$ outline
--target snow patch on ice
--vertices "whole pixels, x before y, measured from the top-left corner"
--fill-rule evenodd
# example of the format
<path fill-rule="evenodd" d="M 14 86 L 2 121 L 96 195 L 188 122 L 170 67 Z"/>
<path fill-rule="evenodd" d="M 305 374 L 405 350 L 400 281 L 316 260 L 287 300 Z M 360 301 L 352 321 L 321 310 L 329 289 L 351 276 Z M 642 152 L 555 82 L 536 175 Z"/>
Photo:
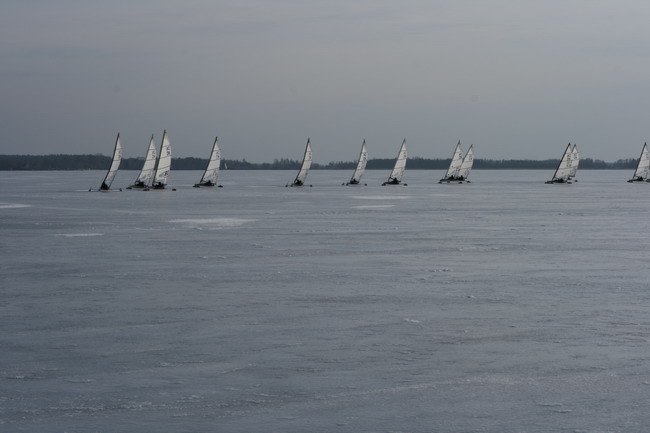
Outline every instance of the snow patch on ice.
<path fill-rule="evenodd" d="M 31 207 L 31 205 L 15 203 L 0 203 L 0 209 L 7 209 L 20 208 Z"/>
<path fill-rule="evenodd" d="M 395 205 L 391 205 L 366 205 L 354 206 L 353 209 L 363 210 L 366 209 L 382 209 L 395 207 Z"/>
<path fill-rule="evenodd" d="M 55 236 L 60 237 L 91 237 L 102 236 L 105 234 L 103 233 L 64 233 L 60 234 L 56 234 Z"/>
<path fill-rule="evenodd" d="M 211 230 L 215 230 L 238 227 L 246 223 L 256 221 L 253 219 L 231 218 L 198 218 L 196 219 L 178 219 L 170 220 L 171 223 L 175 223 L 184 224 L 191 228 L 197 229 L 201 229 L 205 228 Z"/>
<path fill-rule="evenodd" d="M 413 198 L 410 196 L 355 196 L 354 199 L 365 200 L 397 200 L 408 199 Z"/>

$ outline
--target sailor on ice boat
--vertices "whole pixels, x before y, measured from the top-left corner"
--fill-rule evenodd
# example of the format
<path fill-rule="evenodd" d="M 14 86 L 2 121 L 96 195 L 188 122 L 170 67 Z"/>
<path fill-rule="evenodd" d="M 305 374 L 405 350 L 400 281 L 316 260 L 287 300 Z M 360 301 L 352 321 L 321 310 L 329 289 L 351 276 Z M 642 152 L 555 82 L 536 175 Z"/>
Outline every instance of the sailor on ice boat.
<path fill-rule="evenodd" d="M 167 184 L 171 166 L 171 144 L 165 129 L 159 153 L 154 172 L 153 181 L 150 187 L 152 189 L 165 189 Z"/>
<path fill-rule="evenodd" d="M 450 165 L 444 177 L 438 183 L 449 183 L 453 182 L 462 183 L 464 182 L 471 183 L 467 178 L 472 167 L 474 159 L 473 150 L 473 145 L 471 145 L 464 157 L 460 141 L 459 141 L 456 146 Z"/>
<path fill-rule="evenodd" d="M 207 166 L 201 179 L 199 183 L 192 185 L 197 188 L 204 186 L 208 187 L 215 186 L 217 181 L 221 160 L 221 154 L 220 149 L 217 138 L 215 138 L 210 158 Z M 222 185 L 218 185 L 218 187 L 222 187 Z"/>
<path fill-rule="evenodd" d="M 574 182 L 578 182 L 578 180 L 574 179 L 576 175 L 578 169 L 580 157 L 579 154 L 577 147 L 577 144 L 574 144 L 573 147 L 570 157 L 571 157 L 571 171 L 569 177 L 569 179 L 573 180 Z"/>
<path fill-rule="evenodd" d="M 307 175 L 311 166 L 312 160 L 312 149 L 310 143 L 310 139 L 308 139 L 302 163 L 298 173 L 296 177 L 292 183 L 284 186 L 292 186 L 290 187 L 299 186 L 305 186 L 304 182 Z M 309 185 L 310 187 L 313 185 Z"/>
<path fill-rule="evenodd" d="M 99 189 L 101 191 L 109 191 L 112 183 L 116 175 L 121 161 L 122 155 L 122 149 L 119 132 L 118 133 L 114 149 L 112 161 L 111 165 Z"/>
<path fill-rule="evenodd" d="M 637 182 L 650 182 L 648 178 L 648 174 L 650 169 L 650 159 L 647 147 L 647 143 L 644 143 L 641 154 L 638 160 L 637 166 L 632 178 L 626 182 L 632 183 Z"/>
<path fill-rule="evenodd" d="M 405 170 L 407 157 L 406 140 L 404 139 L 398 154 L 394 167 L 389 176 L 387 181 L 382 183 L 382 186 L 391 185 L 401 185 L 402 178 Z M 407 184 L 405 183 L 402 185 L 407 186 Z"/>
<path fill-rule="evenodd" d="M 127 187 L 127 189 L 146 189 L 150 183 L 153 177 L 157 156 L 154 138 L 153 134 L 152 134 L 148 148 L 143 166 L 138 176 L 133 184 Z"/>
<path fill-rule="evenodd" d="M 545 182 L 547 184 L 571 184 L 570 175 L 571 175 L 573 150 L 570 143 L 567 146 L 563 155 L 554 174 L 552 179 Z"/>
<path fill-rule="evenodd" d="M 359 157 L 357 166 L 350 180 L 343 185 L 360 185 L 360 180 L 365 171 L 366 166 L 368 158 L 368 152 L 365 140 L 364 139 Z"/>

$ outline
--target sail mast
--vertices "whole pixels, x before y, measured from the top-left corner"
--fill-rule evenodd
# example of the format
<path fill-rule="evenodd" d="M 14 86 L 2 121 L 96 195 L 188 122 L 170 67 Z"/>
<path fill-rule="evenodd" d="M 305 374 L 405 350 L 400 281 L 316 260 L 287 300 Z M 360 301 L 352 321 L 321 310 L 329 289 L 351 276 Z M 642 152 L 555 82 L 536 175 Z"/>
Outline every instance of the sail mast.
<path fill-rule="evenodd" d="M 569 143 L 566 148 L 564 153 L 559 163 L 553 176 L 552 180 L 555 180 L 557 177 L 558 172 L 562 166 L 563 162 L 567 159 L 568 152 L 570 152 L 571 143 Z"/>
<path fill-rule="evenodd" d="M 143 188 L 147 186 L 151 180 L 154 172 L 153 170 L 155 166 L 157 153 L 154 139 L 154 135 L 152 134 L 147 150 L 142 168 L 135 181 L 133 185 L 130 186 L 126 189 L 137 188 Z"/>
<path fill-rule="evenodd" d="M 466 153 L 457 172 L 457 178 L 460 180 L 466 180 L 473 165 L 474 158 L 473 151 L 473 145 L 470 145 L 470 147 Z"/>
<path fill-rule="evenodd" d="M 368 153 L 365 139 L 364 138 L 358 160 L 358 163 L 349 182 L 353 184 L 359 182 L 365 171 L 366 165 L 367 165 Z"/>
<path fill-rule="evenodd" d="M 221 160 L 220 149 L 218 143 L 218 137 L 215 138 L 208 163 L 201 179 L 200 184 L 210 181 L 216 184 L 217 176 Z"/>
<path fill-rule="evenodd" d="M 163 189 L 167 183 L 171 164 L 171 145 L 166 130 L 164 130 L 162 141 L 154 172 L 155 173 L 152 185 L 154 188 Z"/>
<path fill-rule="evenodd" d="M 121 161 L 122 155 L 122 148 L 120 139 L 120 135 L 118 132 L 117 136 L 114 149 L 111 165 L 101 185 L 100 190 L 109 190 L 112 183 L 116 175 Z"/>
<path fill-rule="evenodd" d="M 648 175 L 648 172 L 650 168 L 650 162 L 647 147 L 647 143 L 644 143 L 640 156 L 638 160 L 637 166 L 633 175 L 633 179 L 628 182 L 636 181 L 635 180 L 641 181 L 646 179 Z"/>
<path fill-rule="evenodd" d="M 302 185 L 307 175 L 311 165 L 312 161 L 312 151 L 309 137 L 308 139 L 300 169 L 292 185 Z"/>
<path fill-rule="evenodd" d="M 444 179 L 451 178 L 455 178 L 462 163 L 463 157 L 463 153 L 460 140 L 459 140 L 455 148 L 450 165 Z"/>
<path fill-rule="evenodd" d="M 395 164 L 393 169 L 389 175 L 388 182 L 395 182 L 399 183 L 402 177 L 405 170 L 407 157 L 406 139 L 404 139 L 397 156 Z"/>

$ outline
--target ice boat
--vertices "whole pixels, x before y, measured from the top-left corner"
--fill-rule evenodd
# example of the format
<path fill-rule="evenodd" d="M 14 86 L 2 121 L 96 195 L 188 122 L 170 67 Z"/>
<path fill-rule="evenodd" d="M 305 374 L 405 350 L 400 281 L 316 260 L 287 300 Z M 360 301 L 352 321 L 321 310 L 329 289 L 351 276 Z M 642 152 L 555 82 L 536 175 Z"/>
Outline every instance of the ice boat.
<path fill-rule="evenodd" d="M 552 179 L 545 182 L 547 184 L 570 184 L 571 164 L 572 154 L 573 152 L 571 144 L 569 143 L 566 148 L 564 153 L 552 178 Z"/>
<path fill-rule="evenodd" d="M 394 167 L 389 175 L 388 180 L 382 183 L 382 186 L 389 185 L 402 185 L 402 178 L 405 170 L 406 165 L 407 155 L 406 140 L 404 139 L 398 154 Z M 403 186 L 408 186 L 404 182 Z"/>
<path fill-rule="evenodd" d="M 163 134 L 160 150 L 156 163 L 153 180 L 151 187 L 153 189 L 165 189 L 167 184 L 171 166 L 171 144 L 166 131 L 166 129 Z"/>
<path fill-rule="evenodd" d="M 638 160 L 637 166 L 632 178 L 633 179 L 628 180 L 629 183 L 638 182 L 650 181 L 648 178 L 648 173 L 650 169 L 650 159 L 647 147 L 647 143 L 644 143 L 641 154 Z"/>
<path fill-rule="evenodd" d="M 474 158 L 473 149 L 473 145 L 472 144 L 463 158 L 461 165 L 458 171 L 456 180 L 460 183 L 464 182 L 471 183 L 468 179 L 469 174 L 473 165 Z"/>
<path fill-rule="evenodd" d="M 573 148 L 570 156 L 571 160 L 570 164 L 571 170 L 569 177 L 569 179 L 571 179 L 575 182 L 577 182 L 577 179 L 574 179 L 576 175 L 578 169 L 580 157 L 577 147 L 577 144 L 573 144 Z"/>
<path fill-rule="evenodd" d="M 138 176 L 133 184 L 127 187 L 127 189 L 131 189 L 135 188 L 140 189 L 146 189 L 152 180 L 157 159 L 157 155 L 154 138 L 153 134 L 152 134 L 148 148 L 143 166 Z"/>
<path fill-rule="evenodd" d="M 345 185 L 360 185 L 360 180 L 363 175 L 365 171 L 366 166 L 368 157 L 368 152 L 365 140 L 364 139 L 359 157 L 357 166 L 351 178 Z"/>
<path fill-rule="evenodd" d="M 459 171 L 463 162 L 463 153 L 460 141 L 458 141 L 451 159 L 450 165 L 444 177 L 440 179 L 439 183 L 449 183 L 454 182 L 458 180 Z"/>
<path fill-rule="evenodd" d="M 285 186 L 304 186 L 304 183 L 310 169 L 312 161 L 312 150 L 310 142 L 310 139 L 308 139 L 300 169 L 294 180 L 291 184 Z M 309 185 L 310 187 L 313 185 Z"/>
<path fill-rule="evenodd" d="M 221 160 L 221 153 L 217 138 L 215 139 L 212 150 L 208 164 L 199 182 L 199 183 L 193 185 L 194 187 L 211 186 L 217 186 L 216 184 L 219 172 Z M 217 185 L 220 187 L 222 185 Z"/>
<path fill-rule="evenodd" d="M 122 156 L 122 147 L 120 139 L 120 134 L 118 133 L 113 153 L 112 162 L 108 171 L 99 189 L 101 191 L 108 191 L 118 171 Z"/>

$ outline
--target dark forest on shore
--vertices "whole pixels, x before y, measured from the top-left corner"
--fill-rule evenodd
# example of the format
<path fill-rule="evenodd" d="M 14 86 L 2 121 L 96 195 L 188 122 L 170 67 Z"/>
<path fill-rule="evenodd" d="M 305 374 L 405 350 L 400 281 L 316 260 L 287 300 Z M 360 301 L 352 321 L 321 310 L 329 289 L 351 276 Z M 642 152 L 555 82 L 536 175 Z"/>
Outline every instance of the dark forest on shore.
<path fill-rule="evenodd" d="M 110 166 L 111 158 L 102 154 L 88 155 L 71 155 L 55 154 L 53 155 L 0 155 L 0 170 L 104 170 Z M 537 160 L 502 160 L 482 159 L 476 158 L 474 164 L 473 169 L 555 169 L 559 162 L 559 159 Z M 298 169 L 301 161 L 289 159 L 277 159 L 272 162 L 255 163 L 243 160 L 222 160 L 222 168 L 234 170 L 279 170 Z M 614 162 L 606 162 L 598 159 L 584 158 L 580 160 L 580 169 L 635 169 L 637 159 L 621 159 Z M 431 159 L 415 157 L 408 159 L 407 169 L 418 169 L 445 170 L 450 164 L 451 159 Z M 185 158 L 172 158 L 172 170 L 204 170 L 207 164 L 207 159 L 187 157 Z M 312 163 L 312 169 L 353 169 L 357 166 L 355 161 L 339 161 L 326 164 Z M 369 159 L 366 169 L 392 169 L 395 159 Z M 140 170 L 143 163 L 143 158 L 123 158 L 119 169 L 126 170 Z"/>

